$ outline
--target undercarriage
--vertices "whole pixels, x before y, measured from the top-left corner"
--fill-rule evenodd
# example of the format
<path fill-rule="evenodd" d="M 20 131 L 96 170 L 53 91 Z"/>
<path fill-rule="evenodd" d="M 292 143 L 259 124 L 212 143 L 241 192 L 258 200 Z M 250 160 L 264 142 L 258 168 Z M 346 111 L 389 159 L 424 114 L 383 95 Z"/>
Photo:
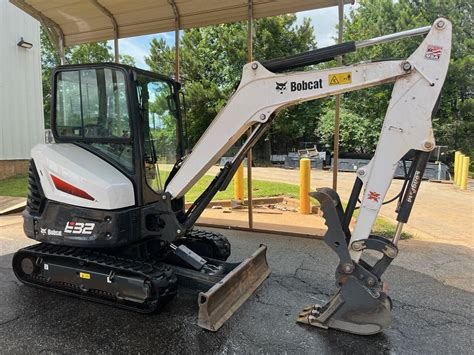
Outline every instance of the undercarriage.
<path fill-rule="evenodd" d="M 224 277 L 237 279 L 232 281 L 244 288 L 255 289 L 262 280 L 252 280 L 248 269 L 257 266 L 259 278 L 266 278 L 270 272 L 265 257 L 266 247 L 262 246 L 246 263 L 225 263 L 230 254 L 230 242 L 221 234 L 196 229 L 191 231 L 184 237 L 177 240 L 176 245 L 184 245 L 206 259 L 206 264 L 199 270 L 195 270 L 183 260 L 179 258 L 167 246 L 145 245 L 137 246 L 137 250 L 149 249 L 147 257 L 131 257 L 113 249 L 106 252 L 102 250 L 54 245 L 42 243 L 21 249 L 15 253 L 12 263 L 16 275 L 23 283 L 40 288 L 141 313 L 151 313 L 159 309 L 176 296 L 178 286 L 187 288 L 199 292 L 200 313 L 199 320 L 201 326 L 210 330 L 215 330 L 221 326 L 230 315 L 221 309 L 214 309 L 212 304 L 222 304 L 223 300 L 227 307 L 245 300 L 240 294 L 227 290 L 220 290 L 219 284 L 223 281 Z M 249 277 L 245 280 L 241 280 L 242 273 L 247 273 Z M 248 297 L 254 291 L 248 291 Z M 129 247 L 125 254 L 129 254 Z"/>

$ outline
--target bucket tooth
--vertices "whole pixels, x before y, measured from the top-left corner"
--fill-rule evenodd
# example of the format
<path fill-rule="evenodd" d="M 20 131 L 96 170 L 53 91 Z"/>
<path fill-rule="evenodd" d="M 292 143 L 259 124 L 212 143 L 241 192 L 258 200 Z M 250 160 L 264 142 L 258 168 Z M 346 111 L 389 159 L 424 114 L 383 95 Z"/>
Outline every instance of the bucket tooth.
<path fill-rule="evenodd" d="M 214 285 L 206 292 L 200 292 L 198 298 L 199 310 L 198 325 L 203 328 L 212 331 L 217 331 L 224 323 L 255 291 L 259 286 L 270 274 L 270 269 L 266 257 L 267 246 L 261 245 L 253 254 L 225 276 L 222 280 Z"/>

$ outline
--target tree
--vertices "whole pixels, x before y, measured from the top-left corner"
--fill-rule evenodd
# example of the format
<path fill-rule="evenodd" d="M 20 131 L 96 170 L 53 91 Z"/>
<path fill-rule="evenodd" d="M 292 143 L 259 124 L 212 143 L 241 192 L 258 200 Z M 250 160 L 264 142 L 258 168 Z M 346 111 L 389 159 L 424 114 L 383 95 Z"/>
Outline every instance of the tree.
<path fill-rule="evenodd" d="M 448 18 L 453 24 L 453 38 L 451 60 L 447 78 L 442 91 L 440 111 L 434 117 L 433 122 L 437 144 L 448 145 L 452 149 L 460 149 L 467 153 L 471 152 L 473 148 L 473 130 L 474 126 L 473 115 L 473 75 L 474 67 L 472 30 L 473 26 L 473 7 L 472 2 L 460 0 L 445 1 L 439 0 L 400 0 L 396 2 L 389 0 L 370 1 L 366 0 L 360 0 L 358 8 L 347 17 L 345 26 L 344 35 L 344 40 L 359 40 L 432 24 L 440 16 Z M 373 129 L 379 132 L 381 127 L 381 120 L 384 116 L 390 97 L 392 85 L 385 85 L 378 87 L 351 93 L 345 95 L 344 102 L 346 108 L 373 122 Z M 360 50 L 353 54 L 344 57 L 346 63 L 372 59 L 405 58 L 415 50 L 420 42 L 420 37 L 414 37 L 399 41 L 383 44 Z"/>
<path fill-rule="evenodd" d="M 66 61 L 70 64 L 99 63 L 104 62 L 113 62 L 114 58 L 111 52 L 111 48 L 105 40 L 101 42 L 93 43 L 87 43 L 71 47 L 70 47 L 66 53 Z"/>
<path fill-rule="evenodd" d="M 123 64 L 135 67 L 136 66 L 136 62 L 134 58 L 132 56 L 128 55 L 124 54 L 126 55 L 119 55 L 119 59 L 121 64 Z"/>
<path fill-rule="evenodd" d="M 55 49 L 49 40 L 45 31 L 41 29 L 40 35 L 41 51 L 42 82 L 43 98 L 43 109 L 45 125 L 46 128 L 50 128 L 51 99 L 51 75 L 52 71 L 59 63 L 59 57 L 57 54 Z"/>
<path fill-rule="evenodd" d="M 45 124 L 46 129 L 50 127 L 51 105 L 51 76 L 52 70 L 60 64 L 60 59 L 54 47 L 51 43 L 45 31 L 41 30 L 40 38 L 41 40 L 41 55 L 43 98 L 43 105 Z M 111 62 L 114 58 L 111 51 L 111 48 L 106 41 L 95 43 L 88 43 L 70 47 L 66 47 L 65 52 L 65 59 L 67 63 L 72 64 L 90 63 Z M 126 63 L 124 64 L 135 65 L 134 59 L 127 55 L 120 56 Z"/>
<path fill-rule="evenodd" d="M 377 126 L 381 125 L 381 119 L 377 118 L 378 122 L 373 122 L 343 107 L 340 109 L 340 150 L 343 152 L 370 153 L 376 145 L 378 140 L 379 131 L 373 130 L 373 126 Z M 331 108 L 326 111 L 321 117 L 315 132 L 320 138 L 323 146 L 332 148 L 333 144 L 334 128 L 335 124 L 334 120 L 335 114 L 335 110 Z"/>
<path fill-rule="evenodd" d="M 196 142 L 226 102 L 239 82 L 242 68 L 247 61 L 247 21 L 235 23 L 218 25 L 195 29 L 185 30 L 181 40 L 181 78 L 188 108 L 188 131 L 191 144 Z M 313 28 L 308 18 L 297 27 L 295 14 L 255 20 L 254 60 L 270 59 L 303 52 L 315 48 L 316 44 Z M 295 145 L 302 139 L 307 140 L 314 139 L 315 122 L 321 105 L 317 103 L 308 103 L 281 111 L 267 135 L 272 141 L 272 146 L 279 147 L 283 150 Z M 152 70 L 170 76 L 174 75 L 175 52 L 173 47 L 168 46 L 163 39 L 152 39 L 150 54 L 145 60 Z"/>

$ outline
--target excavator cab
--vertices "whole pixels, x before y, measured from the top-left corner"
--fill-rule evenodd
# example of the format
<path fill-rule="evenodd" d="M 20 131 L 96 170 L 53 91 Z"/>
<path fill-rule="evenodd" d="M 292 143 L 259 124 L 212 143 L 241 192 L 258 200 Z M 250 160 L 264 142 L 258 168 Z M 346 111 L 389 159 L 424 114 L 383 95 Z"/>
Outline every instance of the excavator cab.
<path fill-rule="evenodd" d="M 171 79 L 158 74 L 123 65 L 113 64 L 100 64 L 96 65 L 70 65 L 57 68 L 53 74 L 53 100 L 52 131 L 56 143 L 73 143 L 99 156 L 132 180 L 135 191 L 135 198 L 137 205 L 149 204 L 160 199 L 159 193 L 164 191 L 165 183 L 172 167 L 183 155 L 183 138 L 182 121 L 179 98 L 179 84 Z"/>

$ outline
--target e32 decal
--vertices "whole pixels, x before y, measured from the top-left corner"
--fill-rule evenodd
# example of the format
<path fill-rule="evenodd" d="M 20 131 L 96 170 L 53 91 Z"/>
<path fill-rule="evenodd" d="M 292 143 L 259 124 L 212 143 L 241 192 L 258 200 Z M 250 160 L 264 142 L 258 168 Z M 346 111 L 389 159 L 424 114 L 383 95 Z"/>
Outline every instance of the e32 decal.
<path fill-rule="evenodd" d="M 65 233 L 76 234 L 91 235 L 95 227 L 95 223 L 91 223 L 73 222 L 67 222 L 64 231 Z"/>

